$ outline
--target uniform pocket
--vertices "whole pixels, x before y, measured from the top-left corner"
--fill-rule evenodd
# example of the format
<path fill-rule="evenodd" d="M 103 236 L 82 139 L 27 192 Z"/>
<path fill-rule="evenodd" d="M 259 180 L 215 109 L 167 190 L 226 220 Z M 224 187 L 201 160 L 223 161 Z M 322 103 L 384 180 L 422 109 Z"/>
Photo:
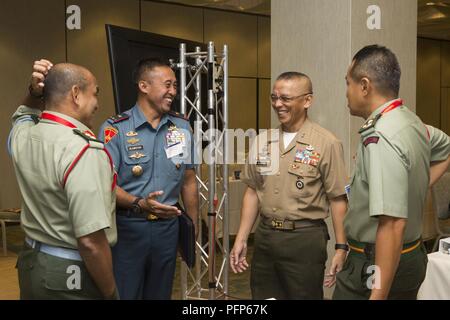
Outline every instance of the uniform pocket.
<path fill-rule="evenodd" d="M 50 290 L 59 291 L 79 291 L 83 290 L 86 283 L 85 277 L 88 277 L 87 271 L 83 264 L 78 261 L 64 259 L 48 255 L 48 257 L 44 279 L 45 287 Z"/>
<path fill-rule="evenodd" d="M 289 165 L 288 171 L 289 175 L 287 181 L 289 190 L 292 195 L 297 198 L 302 198 L 309 197 L 313 195 L 312 191 L 313 189 L 312 187 L 315 183 L 319 176 L 318 169 L 310 165 L 299 163 L 293 163 Z"/>

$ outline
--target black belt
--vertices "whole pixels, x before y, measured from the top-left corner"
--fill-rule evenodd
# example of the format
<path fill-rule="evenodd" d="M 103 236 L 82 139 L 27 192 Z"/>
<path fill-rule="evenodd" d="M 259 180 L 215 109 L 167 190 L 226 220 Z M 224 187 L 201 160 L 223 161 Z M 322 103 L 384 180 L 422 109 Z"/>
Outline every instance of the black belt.
<path fill-rule="evenodd" d="M 323 219 L 319 219 L 315 220 L 309 219 L 291 220 L 285 219 L 284 220 L 268 217 L 261 215 L 261 222 L 275 230 L 291 231 L 293 230 L 311 227 L 327 226 Z"/>
<path fill-rule="evenodd" d="M 153 221 L 162 219 L 151 213 L 137 213 L 133 211 L 130 209 L 121 209 L 117 208 L 116 210 L 116 214 L 122 216 L 124 216 L 128 218 L 137 218 L 145 220 Z"/>

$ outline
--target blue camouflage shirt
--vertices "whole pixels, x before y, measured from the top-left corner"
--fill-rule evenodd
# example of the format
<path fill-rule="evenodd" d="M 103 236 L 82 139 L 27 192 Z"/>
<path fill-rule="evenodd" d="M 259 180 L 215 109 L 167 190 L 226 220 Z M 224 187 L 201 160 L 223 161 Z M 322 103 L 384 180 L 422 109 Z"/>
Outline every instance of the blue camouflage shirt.
<path fill-rule="evenodd" d="M 183 182 L 185 169 L 194 169 L 192 158 L 194 146 L 189 122 L 180 115 L 172 111 L 163 115 L 157 128 L 153 128 L 137 105 L 118 116 L 112 117 L 102 124 L 98 137 L 105 142 L 105 146 L 111 155 L 118 175 L 117 185 L 132 195 L 146 198 L 150 192 L 162 190 L 164 194 L 158 197 L 157 201 L 169 205 L 175 204 L 178 200 Z"/>

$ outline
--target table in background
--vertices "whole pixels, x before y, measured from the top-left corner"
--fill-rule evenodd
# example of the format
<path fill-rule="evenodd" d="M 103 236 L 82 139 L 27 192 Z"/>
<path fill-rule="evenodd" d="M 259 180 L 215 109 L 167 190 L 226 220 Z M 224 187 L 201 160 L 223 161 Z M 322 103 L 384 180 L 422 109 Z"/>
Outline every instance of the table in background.
<path fill-rule="evenodd" d="M 418 296 L 418 300 L 450 300 L 450 255 L 444 254 L 439 252 L 435 252 L 428 255 L 428 263 L 426 275 L 425 279 L 419 291 Z"/>

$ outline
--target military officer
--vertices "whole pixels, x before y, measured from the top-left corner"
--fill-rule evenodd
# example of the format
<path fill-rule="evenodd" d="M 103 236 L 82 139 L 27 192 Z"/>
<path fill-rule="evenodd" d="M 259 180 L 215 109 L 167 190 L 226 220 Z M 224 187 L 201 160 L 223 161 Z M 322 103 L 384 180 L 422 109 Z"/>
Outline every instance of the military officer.
<path fill-rule="evenodd" d="M 387 48 L 375 44 L 363 48 L 355 56 L 346 76 L 348 105 L 351 114 L 367 120 L 359 131 L 360 137 L 355 168 L 349 190 L 349 207 L 345 220 L 345 232 L 351 249 L 343 269 L 337 276 L 337 284 L 334 294 L 334 299 L 416 299 L 418 290 L 425 276 L 427 257 L 425 249 L 421 241 L 423 209 L 430 178 L 430 163 L 433 163 L 431 171 L 436 180 L 447 168 L 450 149 L 450 138 L 439 130 L 431 127 L 426 127 L 419 118 L 404 105 L 402 100 L 398 99 L 401 71 L 396 56 Z"/>
<path fill-rule="evenodd" d="M 251 272 L 251 290 L 254 299 L 274 298 L 279 299 L 323 299 L 323 289 L 325 265 L 327 258 L 327 249 L 328 231 L 324 221 L 331 207 L 338 246 L 331 270 L 340 270 L 346 255 L 345 238 L 342 223 L 346 208 L 345 186 L 346 182 L 346 173 L 341 142 L 328 131 L 322 128 L 308 118 L 307 111 L 311 106 L 313 97 L 312 86 L 309 76 L 296 72 L 287 72 L 280 75 L 275 82 L 271 96 L 272 106 L 281 123 L 278 134 L 268 136 L 266 141 L 259 136 L 256 145 L 263 145 L 261 153 L 252 151 L 256 158 L 247 160 L 242 181 L 248 185 L 243 200 L 240 227 L 230 257 L 230 264 L 233 272 L 242 272 L 248 268 L 246 257 L 248 236 L 259 213 L 261 219 L 255 234 L 255 246 Z M 279 160 L 279 170 L 272 164 Z M 272 173 L 265 172 L 271 166 Z"/>
<path fill-rule="evenodd" d="M 97 299 L 118 297 L 114 281 L 110 246 L 116 242 L 115 211 L 115 181 L 112 163 L 103 143 L 95 139 L 91 130 L 93 115 L 98 108 L 97 97 L 98 89 L 95 77 L 85 68 L 70 64 L 58 64 L 54 66 L 47 60 L 41 60 L 34 63 L 29 95 L 13 115 L 13 126 L 9 141 L 9 147 L 23 201 L 22 205 L 21 222 L 26 235 L 24 247 L 19 255 L 17 264 L 21 299 Z M 45 111 L 41 112 L 43 105 L 41 97 L 44 85 Z"/>
<path fill-rule="evenodd" d="M 105 141 L 106 147 L 110 152 L 118 172 L 117 213 L 118 235 L 118 243 L 113 249 L 114 271 L 121 299 L 170 299 L 175 268 L 178 239 L 178 216 L 181 210 L 176 206 L 180 193 L 187 213 L 196 223 L 198 208 L 198 198 L 194 167 L 190 157 L 193 146 L 189 122 L 177 113 L 170 111 L 171 104 L 177 93 L 177 85 L 175 74 L 167 64 L 157 59 L 147 59 L 140 61 L 134 73 L 135 81 L 138 88 L 138 96 L 136 105 L 120 115 L 108 119 L 102 126 L 99 136 Z"/>

